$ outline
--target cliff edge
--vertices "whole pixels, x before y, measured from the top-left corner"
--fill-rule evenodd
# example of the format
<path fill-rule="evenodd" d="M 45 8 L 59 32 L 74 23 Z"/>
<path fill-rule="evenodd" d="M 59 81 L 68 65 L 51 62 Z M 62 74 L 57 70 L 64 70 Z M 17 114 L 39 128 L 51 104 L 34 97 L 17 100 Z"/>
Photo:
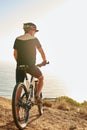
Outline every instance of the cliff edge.
<path fill-rule="evenodd" d="M 87 130 L 87 105 L 77 103 L 77 105 L 74 104 L 74 105 L 70 102 L 65 102 L 64 98 L 62 101 L 59 99 L 54 101 L 44 100 L 44 112 L 42 116 L 39 116 L 38 113 L 36 105 L 33 109 L 32 109 L 30 114 L 29 123 L 25 130 Z M 0 98 L 0 130 L 18 130 L 16 126 L 15 125 L 12 115 L 11 105 L 11 101 L 12 100 L 1 97 Z"/>

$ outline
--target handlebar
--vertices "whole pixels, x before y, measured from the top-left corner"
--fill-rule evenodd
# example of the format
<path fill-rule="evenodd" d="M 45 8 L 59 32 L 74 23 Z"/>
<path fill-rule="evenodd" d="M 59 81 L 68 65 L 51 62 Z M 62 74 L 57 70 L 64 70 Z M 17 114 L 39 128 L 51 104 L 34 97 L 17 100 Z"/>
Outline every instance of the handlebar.
<path fill-rule="evenodd" d="M 49 64 L 49 61 L 45 61 L 41 63 L 36 65 L 36 66 L 41 67 L 46 65 Z"/>

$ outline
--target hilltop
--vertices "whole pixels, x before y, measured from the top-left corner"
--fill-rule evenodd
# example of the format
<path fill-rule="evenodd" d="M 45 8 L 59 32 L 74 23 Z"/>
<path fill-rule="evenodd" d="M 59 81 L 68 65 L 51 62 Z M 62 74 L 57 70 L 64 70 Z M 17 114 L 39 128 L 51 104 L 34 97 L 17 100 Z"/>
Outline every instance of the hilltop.
<path fill-rule="evenodd" d="M 32 109 L 29 121 L 29 123 L 26 129 L 24 130 L 87 130 L 87 102 L 79 103 L 70 98 L 66 97 L 60 97 L 55 100 L 56 101 L 44 100 L 44 113 L 43 115 L 39 117 L 38 114 L 36 106 Z M 4 98 L 0 97 L 0 130 L 18 130 L 15 125 L 12 117 L 11 104 L 11 100 Z"/>

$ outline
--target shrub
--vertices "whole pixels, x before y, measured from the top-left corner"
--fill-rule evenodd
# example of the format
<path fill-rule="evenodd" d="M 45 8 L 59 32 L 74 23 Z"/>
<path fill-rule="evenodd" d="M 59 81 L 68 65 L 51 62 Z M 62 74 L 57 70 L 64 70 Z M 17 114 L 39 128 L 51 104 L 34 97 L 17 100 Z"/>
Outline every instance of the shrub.
<path fill-rule="evenodd" d="M 68 104 L 76 107 L 80 107 L 82 105 L 80 103 L 74 100 L 73 99 L 66 96 L 62 96 L 55 99 L 57 100 L 55 101 L 59 102 L 63 101 L 64 102 L 68 103 Z"/>

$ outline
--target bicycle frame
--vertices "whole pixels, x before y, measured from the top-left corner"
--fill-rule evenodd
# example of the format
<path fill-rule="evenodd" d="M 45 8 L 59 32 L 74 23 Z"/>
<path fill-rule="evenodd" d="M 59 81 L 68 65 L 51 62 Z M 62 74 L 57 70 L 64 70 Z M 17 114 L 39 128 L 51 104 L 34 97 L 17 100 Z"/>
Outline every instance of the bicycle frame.
<path fill-rule="evenodd" d="M 36 84 L 38 81 L 39 80 L 35 80 L 35 79 L 32 75 L 30 78 L 30 82 L 28 78 L 28 74 L 29 73 L 25 72 L 25 84 L 27 85 L 25 85 L 27 89 L 27 92 L 30 93 L 30 97 L 28 98 L 34 98 L 34 89 L 36 88 Z"/>

